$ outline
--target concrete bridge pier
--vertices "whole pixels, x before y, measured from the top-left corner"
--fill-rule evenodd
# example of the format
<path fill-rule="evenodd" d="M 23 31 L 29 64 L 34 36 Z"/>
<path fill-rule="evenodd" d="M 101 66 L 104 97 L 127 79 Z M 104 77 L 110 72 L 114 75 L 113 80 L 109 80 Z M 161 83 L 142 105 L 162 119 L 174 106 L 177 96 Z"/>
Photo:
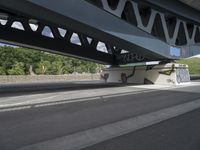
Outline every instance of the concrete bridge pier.
<path fill-rule="evenodd" d="M 169 63 L 165 64 L 164 64 L 145 66 L 138 66 L 132 67 L 134 66 L 128 67 L 112 67 L 104 69 L 101 75 L 101 79 L 105 81 L 107 83 L 122 83 L 126 84 L 130 83 L 135 84 L 147 84 L 166 85 L 179 85 L 187 83 L 191 82 L 190 81 L 190 76 L 188 68 L 188 66 L 183 64 Z"/>

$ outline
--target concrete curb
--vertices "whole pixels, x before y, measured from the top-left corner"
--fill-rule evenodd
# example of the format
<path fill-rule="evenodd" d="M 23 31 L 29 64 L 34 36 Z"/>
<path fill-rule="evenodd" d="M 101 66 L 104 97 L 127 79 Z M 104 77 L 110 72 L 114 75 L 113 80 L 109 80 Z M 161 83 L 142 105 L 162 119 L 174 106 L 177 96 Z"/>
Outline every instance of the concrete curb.
<path fill-rule="evenodd" d="M 61 150 L 77 150 L 108 140 L 128 133 L 156 124 L 168 119 L 181 115 L 194 110 L 200 108 L 200 99 L 199 98 L 198 100 L 175 106 L 161 110 L 147 114 L 132 118 L 114 123 L 105 125 L 97 128 L 91 129 L 62 137 L 55 139 L 35 144 L 21 148 L 17 149 L 20 150 L 35 150 L 33 149 L 42 150 L 47 150 L 45 149 L 52 150 L 58 149 Z"/>
<path fill-rule="evenodd" d="M 24 83 L 28 83 L 41 82 L 62 81 L 72 81 L 89 80 L 96 80 L 100 79 L 100 74 L 68 74 L 64 75 L 0 75 L 0 83 L 6 84 L 9 83 L 13 84 L 14 83 L 19 83 L 17 84 Z"/>

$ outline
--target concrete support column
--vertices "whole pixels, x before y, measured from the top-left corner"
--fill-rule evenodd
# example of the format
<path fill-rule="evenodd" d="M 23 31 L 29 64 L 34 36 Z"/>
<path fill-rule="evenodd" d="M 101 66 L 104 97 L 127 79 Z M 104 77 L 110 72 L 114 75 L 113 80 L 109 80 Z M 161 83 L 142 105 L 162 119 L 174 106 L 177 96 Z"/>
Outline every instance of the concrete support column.
<path fill-rule="evenodd" d="M 190 82 L 190 76 L 189 72 L 188 67 L 187 65 L 171 63 L 167 63 L 169 64 L 157 65 L 150 66 L 122 67 L 112 67 L 104 69 L 101 75 L 101 79 L 108 83 L 121 83 L 146 84 L 151 84 L 170 85 L 178 85 Z"/>

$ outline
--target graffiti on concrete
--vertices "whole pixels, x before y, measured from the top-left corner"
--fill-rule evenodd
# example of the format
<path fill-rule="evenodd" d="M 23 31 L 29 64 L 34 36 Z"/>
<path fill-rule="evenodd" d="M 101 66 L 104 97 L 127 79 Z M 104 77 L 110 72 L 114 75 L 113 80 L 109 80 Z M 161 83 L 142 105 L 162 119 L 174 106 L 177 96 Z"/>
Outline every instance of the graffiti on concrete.
<path fill-rule="evenodd" d="M 116 59 L 124 64 L 129 63 L 142 62 L 146 59 L 142 56 L 134 53 L 126 53 L 122 54 L 118 55 L 117 54 Z"/>
<path fill-rule="evenodd" d="M 176 75 L 177 81 L 178 83 L 189 82 L 190 80 L 190 75 L 188 69 L 182 68 L 178 69 L 180 68 L 176 69 Z"/>
<path fill-rule="evenodd" d="M 106 83 L 109 77 L 109 73 L 104 73 L 106 74 L 101 74 L 100 78 L 101 76 L 101 80 L 102 78 Z"/>
<path fill-rule="evenodd" d="M 173 64 L 170 70 L 160 71 L 159 72 L 160 74 L 169 75 L 170 76 L 175 70 L 175 65 Z"/>

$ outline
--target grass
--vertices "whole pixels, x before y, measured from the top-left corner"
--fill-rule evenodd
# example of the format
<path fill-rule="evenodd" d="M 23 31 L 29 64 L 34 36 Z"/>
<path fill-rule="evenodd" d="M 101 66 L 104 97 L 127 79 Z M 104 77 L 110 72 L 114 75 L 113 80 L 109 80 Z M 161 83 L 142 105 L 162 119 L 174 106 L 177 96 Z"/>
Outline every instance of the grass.
<path fill-rule="evenodd" d="M 188 59 L 178 60 L 177 63 L 183 64 L 187 64 L 189 66 L 189 70 L 191 75 L 200 75 L 200 58 L 192 58 Z"/>

